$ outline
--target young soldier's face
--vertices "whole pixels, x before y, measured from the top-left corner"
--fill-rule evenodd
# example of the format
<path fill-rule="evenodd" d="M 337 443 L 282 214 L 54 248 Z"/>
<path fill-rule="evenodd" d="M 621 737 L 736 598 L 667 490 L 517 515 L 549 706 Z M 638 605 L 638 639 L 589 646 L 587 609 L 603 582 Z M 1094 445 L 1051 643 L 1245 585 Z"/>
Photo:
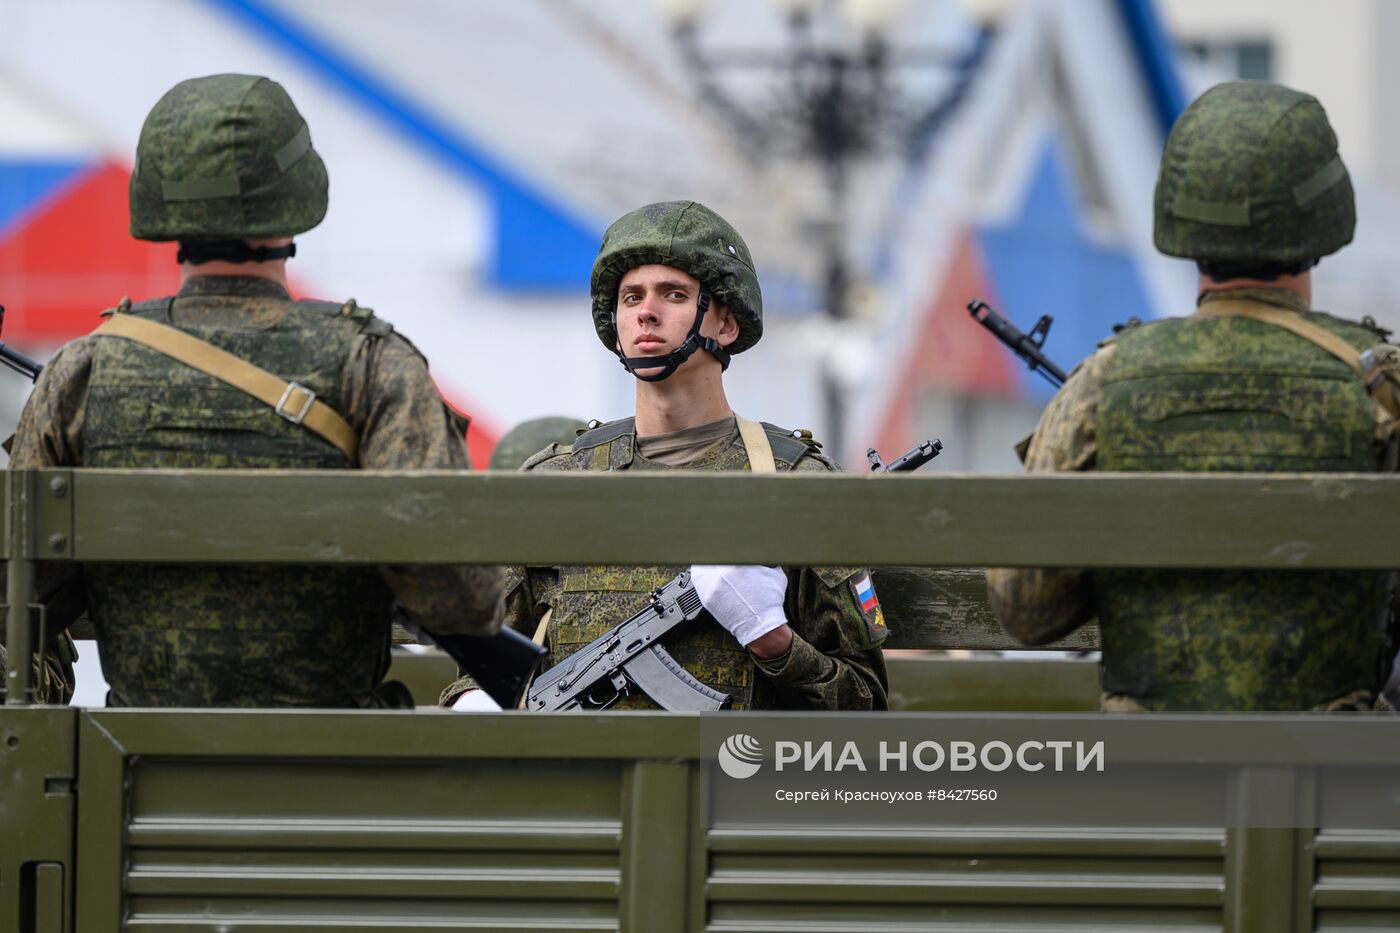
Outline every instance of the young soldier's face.
<path fill-rule="evenodd" d="M 683 271 L 666 265 L 654 264 L 636 267 L 627 272 L 620 280 L 616 315 L 619 349 L 628 357 L 663 356 L 683 344 L 694 321 L 700 286 L 698 280 Z M 715 338 L 721 346 L 728 346 L 738 335 L 737 321 L 727 310 L 712 306 L 701 321 L 700 335 Z M 702 353 L 692 357 L 681 368 L 687 368 L 702 358 L 713 361 L 713 357 Z"/>

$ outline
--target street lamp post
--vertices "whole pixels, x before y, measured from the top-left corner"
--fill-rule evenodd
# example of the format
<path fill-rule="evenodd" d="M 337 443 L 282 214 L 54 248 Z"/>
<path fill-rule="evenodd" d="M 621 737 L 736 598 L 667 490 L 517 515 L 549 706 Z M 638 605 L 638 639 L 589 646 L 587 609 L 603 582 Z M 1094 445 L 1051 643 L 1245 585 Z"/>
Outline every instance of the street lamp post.
<path fill-rule="evenodd" d="M 824 268 L 821 285 L 825 312 L 834 323 L 849 320 L 852 267 L 847 240 L 849 222 L 848 183 L 852 167 L 862 160 L 891 154 L 910 161 L 921 159 L 945 122 L 963 100 L 990 41 L 990 30 L 980 29 L 967 49 L 895 46 L 888 38 L 904 0 L 776 0 L 787 21 L 787 42 L 782 48 L 709 46 L 702 42 L 699 21 L 705 0 L 662 0 L 680 55 L 698 90 L 701 101 L 734 129 L 743 149 L 755 158 L 776 155 L 815 162 L 821 170 L 827 199 L 822 246 Z M 828 448 L 839 455 L 845 446 L 845 390 L 829 357 L 822 364 L 822 391 Z M 948 85 L 930 99 L 916 98 L 901 88 L 896 77 L 913 69 L 935 69 L 951 76 Z M 773 77 L 772 92 L 762 100 L 742 99 L 728 89 L 723 75 L 742 70 L 766 72 Z"/>

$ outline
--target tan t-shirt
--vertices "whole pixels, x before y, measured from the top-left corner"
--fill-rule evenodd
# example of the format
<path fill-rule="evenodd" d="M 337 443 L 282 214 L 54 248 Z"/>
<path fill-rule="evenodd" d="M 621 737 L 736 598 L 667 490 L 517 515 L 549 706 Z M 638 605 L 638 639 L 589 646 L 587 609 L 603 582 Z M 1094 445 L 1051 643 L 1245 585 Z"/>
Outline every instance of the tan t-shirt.
<path fill-rule="evenodd" d="M 692 461 L 719 442 L 730 442 L 738 435 L 737 419 L 732 415 L 724 419 L 695 427 L 662 434 L 636 438 L 637 453 L 647 460 L 670 466 L 682 466 Z"/>

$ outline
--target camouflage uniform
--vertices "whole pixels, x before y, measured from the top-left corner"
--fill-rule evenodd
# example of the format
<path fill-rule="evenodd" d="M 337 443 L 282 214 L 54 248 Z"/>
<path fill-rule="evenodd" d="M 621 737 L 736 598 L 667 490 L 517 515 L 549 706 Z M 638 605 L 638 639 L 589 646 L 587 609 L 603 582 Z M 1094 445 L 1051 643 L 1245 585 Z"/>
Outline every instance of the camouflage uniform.
<path fill-rule="evenodd" d="M 848 568 L 789 569 L 785 612 L 795 635 L 792 649 L 781 658 L 760 661 L 706 615 L 688 630 L 668 636 L 665 649 L 702 683 L 734 696 L 734 709 L 885 709 L 887 681 L 880 645 L 887 633 L 879 609 L 863 612 L 853 586 L 864 573 Z M 686 568 L 677 566 L 516 567 L 507 572 L 506 623 L 526 635 L 534 635 L 545 612 L 552 610 L 547 632 L 545 669 L 559 663 L 644 606 L 648 593 Z M 555 444 L 528 460 L 525 471 L 553 472 L 676 469 L 638 456 L 632 419 L 622 419 L 586 432 L 571 447 Z M 826 472 L 838 469 L 812 443 L 765 424 L 779 471 Z M 705 471 L 748 470 L 748 457 L 737 430 L 680 469 Z M 620 700 L 617 709 L 656 709 L 645 695 Z M 476 685 L 465 677 L 444 691 L 447 700 Z"/>
<path fill-rule="evenodd" d="M 1373 349 L 1380 383 L 1400 384 L 1400 355 L 1377 327 L 1311 312 L 1299 293 L 1279 287 L 1205 291 L 1195 316 L 1125 329 L 1077 368 L 1044 412 L 1026 453 L 1027 471 L 1387 471 L 1396 468 L 1395 419 L 1344 362 L 1314 343 L 1271 323 L 1215 313 L 1233 308 L 1279 309 L 1342 339 L 1360 354 Z M 1263 710 L 1367 707 L 1384 677 L 1391 574 L 1348 572 L 994 570 L 988 572 L 990 602 L 1010 635 L 1027 644 L 1049 643 L 1099 615 L 1102 637 L 1104 706 L 1109 709 Z M 1208 275 L 1214 262 L 1227 270 L 1222 278 L 1249 278 L 1250 263 L 1306 267 L 1351 239 L 1351 192 L 1320 108 L 1311 97 L 1268 85 L 1235 84 L 1212 90 L 1183 115 L 1169 142 L 1158 187 L 1157 243 L 1164 252 L 1200 258 Z M 1305 149 L 1249 166 L 1256 178 L 1236 170 L 1241 155 L 1281 137 Z M 1282 184 L 1267 174 L 1283 171 L 1294 207 L 1270 202 Z"/>
<path fill-rule="evenodd" d="M 288 421 L 249 394 L 133 341 L 97 333 L 65 345 L 44 370 L 20 419 L 11 460 L 13 467 L 346 469 L 468 469 L 463 420 L 445 407 L 416 348 L 355 302 L 293 301 L 282 285 L 260 276 L 196 275 L 189 277 L 177 295 L 115 310 L 176 328 L 310 390 L 348 422 L 358 439 L 357 462 L 308 428 Z M 82 574 L 114 705 L 195 706 L 377 706 L 392 699 L 380 686 L 388 661 L 391 604 L 396 596 L 416 625 L 447 633 L 487 634 L 499 627 L 499 570 L 476 567 L 299 568 L 241 565 L 89 565 Z M 324 174 L 297 112 L 281 88 L 265 79 L 226 75 L 182 83 L 148 117 L 133 177 L 133 232 L 148 239 L 181 237 L 183 250 L 200 251 L 183 238 L 208 229 L 213 239 L 287 236 L 317 222 L 324 211 Z M 191 135 L 213 115 L 233 123 L 235 136 L 267 122 L 284 130 L 274 138 L 282 192 L 261 202 L 253 194 L 237 219 L 218 216 L 228 199 L 184 187 L 180 172 L 204 183 L 228 166 L 219 147 L 202 154 L 219 164 L 190 172 L 191 154 L 161 151 L 159 129 L 168 123 Z M 191 148 L 223 137 L 208 129 Z"/>
<path fill-rule="evenodd" d="M 783 657 L 759 660 L 706 613 L 690 629 L 668 636 L 665 648 L 699 681 L 733 696 L 735 709 L 884 709 L 887 705 L 887 677 L 879 646 L 887 634 L 878 604 L 863 612 L 855 587 L 865 574 L 850 568 L 788 569 L 784 613 L 795 637 Z M 652 381 L 668 378 L 675 366 L 658 376 L 644 374 L 657 367 L 655 359 L 628 359 L 617 345 L 615 309 L 619 282 L 629 269 L 657 263 L 684 271 L 700 281 L 702 292 L 688 340 L 669 356 L 683 359 L 702 349 L 726 364 L 730 355 L 752 347 L 762 334 L 761 297 L 751 257 L 740 235 L 720 217 L 696 202 L 668 202 L 645 206 L 625 216 L 608 229 L 592 273 L 593 319 L 599 338 L 637 378 Z M 516 630 L 533 636 L 548 611 L 546 668 L 558 663 L 643 607 L 648 594 L 685 567 L 570 566 L 514 568 L 507 576 L 506 620 Z M 553 444 L 525 463 L 528 471 L 634 471 L 678 468 L 641 456 L 633 418 L 604 424 L 582 434 L 571 446 Z M 824 472 L 837 469 L 808 437 L 764 424 L 779 472 Z M 687 470 L 743 471 L 750 461 L 737 429 L 677 466 Z M 726 350 L 699 336 L 700 323 L 710 300 L 734 313 L 740 324 L 739 336 Z M 464 677 L 443 691 L 445 706 L 475 683 Z M 646 696 L 630 696 L 617 704 L 622 709 L 656 709 Z"/>

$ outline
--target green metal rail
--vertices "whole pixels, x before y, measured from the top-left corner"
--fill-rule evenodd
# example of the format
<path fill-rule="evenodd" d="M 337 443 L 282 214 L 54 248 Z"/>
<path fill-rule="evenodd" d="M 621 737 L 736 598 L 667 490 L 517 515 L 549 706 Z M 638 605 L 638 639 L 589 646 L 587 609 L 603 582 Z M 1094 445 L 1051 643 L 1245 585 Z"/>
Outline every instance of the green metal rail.
<path fill-rule="evenodd" d="M 12 662 L 7 705 L 0 715 L 0 929 L 90 932 L 124 930 L 612 930 L 651 933 L 1165 930 L 1257 933 L 1400 929 L 1400 724 L 1386 718 L 899 714 L 901 724 L 953 724 L 970 737 L 1112 734 L 1114 760 L 1150 769 L 1158 761 L 1200 769 L 1192 781 L 1161 780 L 1150 787 L 1162 815 L 1204 791 L 1228 801 L 1232 819 L 1184 830 L 1160 824 L 1120 830 L 915 827 L 743 826 L 715 822 L 701 787 L 701 718 L 655 714 L 453 716 L 445 713 L 28 709 L 30 665 Z M 1328 568 L 1393 566 L 1400 546 L 1400 498 L 1400 477 L 1325 475 L 967 477 L 557 476 L 40 471 L 7 473 L 3 489 L 10 659 L 28 658 L 43 616 L 31 609 L 36 564 L 47 561 L 440 562 L 746 562 L 962 568 L 987 566 Z M 1376 829 L 1340 829 L 1328 820 L 1340 801 L 1375 806 Z M 1284 827 L 1263 827 L 1250 815 L 1285 810 L 1297 816 Z M 617 518 L 645 513 L 668 521 L 671 532 Z M 1016 662 L 990 662 L 973 679 L 1004 677 Z M 1058 685 L 1067 704 L 1080 687 Z M 840 726 L 839 715 L 803 718 Z"/>
<path fill-rule="evenodd" d="M 35 560 L 198 562 L 424 563 L 749 562 L 820 565 L 1217 567 L 1284 568 L 1386 567 L 1394 560 L 1400 527 L 1375 517 L 1400 514 L 1400 477 L 1342 474 L 1310 475 L 1095 474 L 1022 477 L 666 474 L 398 474 L 249 471 L 93 471 L 14 472 L 7 475 L 8 549 Z M 645 513 L 661 524 L 620 522 L 618 517 Z"/>

